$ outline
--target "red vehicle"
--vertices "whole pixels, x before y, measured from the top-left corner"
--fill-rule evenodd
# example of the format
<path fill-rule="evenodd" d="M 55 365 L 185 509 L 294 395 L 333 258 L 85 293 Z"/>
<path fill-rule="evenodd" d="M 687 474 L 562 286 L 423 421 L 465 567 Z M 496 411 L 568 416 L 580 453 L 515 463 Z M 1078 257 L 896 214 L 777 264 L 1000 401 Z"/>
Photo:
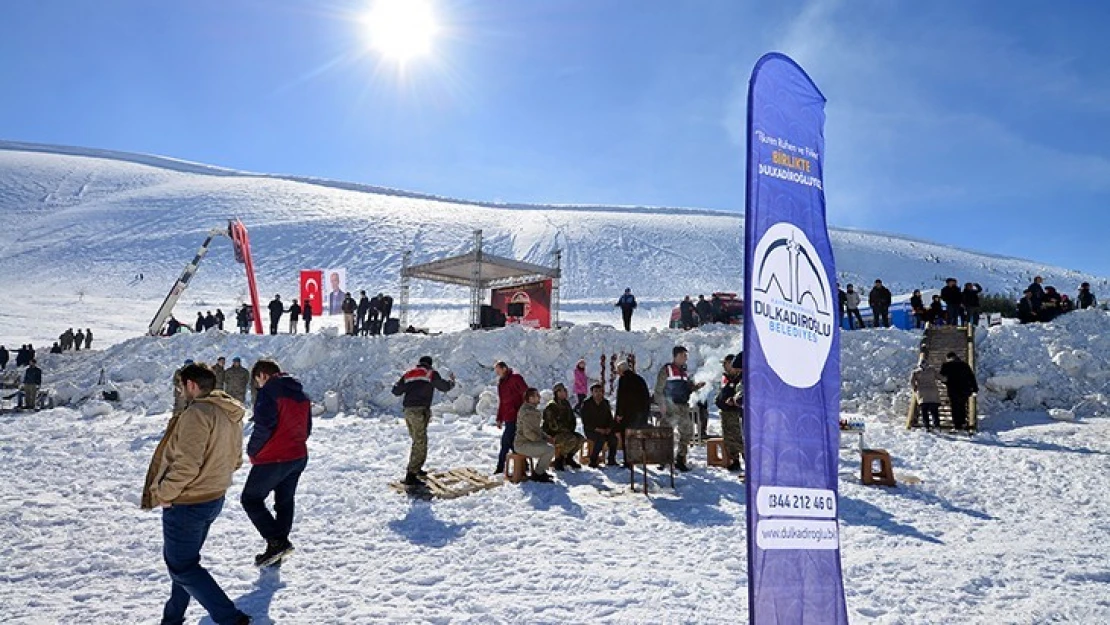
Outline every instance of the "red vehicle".
<path fill-rule="evenodd" d="M 744 302 L 735 293 L 727 292 L 715 292 L 711 295 L 719 299 L 719 305 L 718 316 L 716 320 L 703 321 L 695 314 L 696 325 L 711 322 L 726 323 L 730 325 L 741 325 L 743 320 Z M 675 306 L 672 311 L 669 326 L 673 329 L 682 329 L 680 306 Z"/>

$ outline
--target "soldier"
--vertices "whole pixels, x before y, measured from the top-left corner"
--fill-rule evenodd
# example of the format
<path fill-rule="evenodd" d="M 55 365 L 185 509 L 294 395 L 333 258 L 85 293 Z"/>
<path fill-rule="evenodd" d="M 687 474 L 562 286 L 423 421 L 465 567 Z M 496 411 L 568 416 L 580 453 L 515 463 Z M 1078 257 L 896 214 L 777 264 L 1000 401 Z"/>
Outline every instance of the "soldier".
<path fill-rule="evenodd" d="M 689 415 L 689 401 L 691 394 L 704 386 L 705 382 L 693 383 L 688 379 L 687 370 L 688 350 L 682 345 L 672 348 L 673 361 L 663 366 L 658 373 L 654 393 L 655 401 L 659 405 L 663 421 L 666 426 L 678 431 L 675 467 L 684 472 L 690 470 L 686 460 L 688 448 L 693 437 L 693 425 Z"/>
<path fill-rule="evenodd" d="M 716 404 L 719 410 L 725 447 L 730 461 L 728 471 L 742 471 L 743 445 L 742 418 L 743 407 L 742 354 L 735 356 L 728 354 L 723 361 L 724 374 L 722 380 L 722 387 L 716 398 Z"/>
<path fill-rule="evenodd" d="M 519 409 L 516 419 L 516 432 L 513 442 L 513 448 L 515 452 L 537 460 L 531 479 L 538 482 L 553 482 L 552 477 L 546 471 L 555 453 L 555 448 L 552 444 L 552 439 L 544 434 L 542 427 L 542 416 L 538 408 L 540 397 L 539 391 L 534 388 L 528 388 L 525 392 L 523 398 L 524 402 Z"/>
<path fill-rule="evenodd" d="M 224 374 L 224 388 L 227 393 L 241 403 L 245 403 L 247 385 L 250 381 L 250 373 L 242 366 L 240 357 L 237 356 L 233 358 L 231 367 L 227 368 Z"/>
<path fill-rule="evenodd" d="M 225 357 L 221 356 L 216 359 L 216 364 L 211 368 L 216 378 L 216 383 L 215 390 L 225 390 L 225 366 L 226 362 Z"/>
<path fill-rule="evenodd" d="M 582 468 L 573 458 L 581 448 L 585 438 L 576 432 L 577 421 L 574 410 L 569 401 L 569 395 L 566 386 L 559 382 L 553 387 L 554 399 L 545 409 L 543 413 L 542 426 L 544 433 L 551 437 L 556 447 L 553 465 L 555 470 L 560 471 L 568 466 L 573 469 Z"/>
<path fill-rule="evenodd" d="M 433 367 L 433 359 L 429 356 L 424 356 L 419 359 L 417 366 L 401 376 L 391 390 L 395 396 L 403 396 L 403 411 L 407 428 L 412 441 L 409 460 L 403 484 L 410 486 L 422 485 L 426 472 L 422 469 L 427 456 L 427 430 L 431 415 L 431 406 L 435 389 L 445 393 L 455 387 L 455 377 L 453 372 L 446 381 Z"/>
<path fill-rule="evenodd" d="M 85 337 L 82 331 L 79 328 L 74 339 L 75 350 L 80 351 L 84 343 Z"/>

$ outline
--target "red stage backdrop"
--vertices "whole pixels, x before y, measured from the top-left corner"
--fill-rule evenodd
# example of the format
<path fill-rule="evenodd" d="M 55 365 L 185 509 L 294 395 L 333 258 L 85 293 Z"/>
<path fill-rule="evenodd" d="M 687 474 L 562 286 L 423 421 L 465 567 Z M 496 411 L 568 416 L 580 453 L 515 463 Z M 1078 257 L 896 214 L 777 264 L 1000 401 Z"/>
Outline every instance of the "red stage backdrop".
<path fill-rule="evenodd" d="M 552 279 L 544 281 L 497 289 L 492 290 L 491 301 L 492 306 L 506 313 L 508 304 L 513 303 L 520 303 L 524 305 L 524 317 L 511 317 L 506 314 L 506 324 L 520 324 L 528 327 L 541 328 L 551 328 L 551 305 Z"/>
<path fill-rule="evenodd" d="M 311 300 L 312 304 L 312 313 L 315 318 L 322 314 L 323 306 L 323 299 L 321 295 L 321 290 L 323 279 L 323 270 L 302 270 L 300 273 L 300 300 L 302 304 L 307 301 Z"/>

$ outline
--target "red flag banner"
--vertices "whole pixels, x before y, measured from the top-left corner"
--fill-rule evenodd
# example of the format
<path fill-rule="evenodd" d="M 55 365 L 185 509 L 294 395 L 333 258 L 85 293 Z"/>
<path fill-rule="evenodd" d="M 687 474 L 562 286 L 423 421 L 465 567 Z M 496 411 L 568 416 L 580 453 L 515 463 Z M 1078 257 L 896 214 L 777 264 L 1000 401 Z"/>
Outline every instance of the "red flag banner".
<path fill-rule="evenodd" d="M 322 314 L 323 304 L 321 293 L 324 272 L 321 270 L 302 270 L 300 273 L 300 296 L 302 304 L 311 303 L 313 316 L 317 317 Z"/>

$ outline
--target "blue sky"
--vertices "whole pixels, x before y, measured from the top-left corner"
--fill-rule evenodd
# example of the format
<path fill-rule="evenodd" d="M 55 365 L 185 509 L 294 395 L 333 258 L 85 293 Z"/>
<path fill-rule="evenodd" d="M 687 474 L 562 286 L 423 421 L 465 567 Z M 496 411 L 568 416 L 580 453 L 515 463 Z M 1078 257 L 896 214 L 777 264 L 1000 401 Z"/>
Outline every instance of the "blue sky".
<path fill-rule="evenodd" d="M 478 200 L 680 206 L 743 211 L 744 101 L 750 69 L 764 51 L 780 50 L 800 61 L 828 97 L 826 186 L 830 224 L 893 232 L 1110 275 L 1110 255 L 1103 244 L 1110 218 L 1110 2 L 938 1 L 925 3 L 860 0 L 824 1 L 444 0 L 434 3 L 443 29 L 432 56 L 399 69 L 370 50 L 357 18 L 369 2 L 192 0 L 187 2 L 37 0 L 5 3 L 0 10 L 0 138 L 153 153 L 248 170 L 321 176 Z"/>

